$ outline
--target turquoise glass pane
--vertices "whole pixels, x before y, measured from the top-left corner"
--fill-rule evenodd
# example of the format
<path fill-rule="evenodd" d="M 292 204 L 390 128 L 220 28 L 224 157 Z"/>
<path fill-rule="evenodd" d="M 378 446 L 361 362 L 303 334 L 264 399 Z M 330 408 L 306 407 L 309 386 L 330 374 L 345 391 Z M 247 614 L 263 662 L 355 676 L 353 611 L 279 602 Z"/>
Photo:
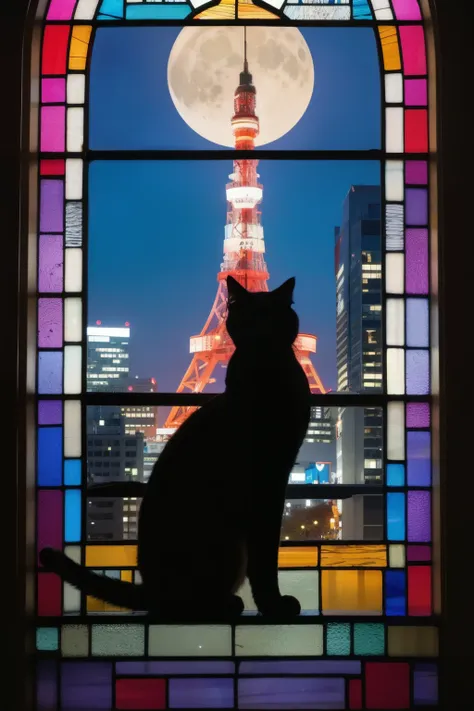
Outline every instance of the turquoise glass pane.
<path fill-rule="evenodd" d="M 67 486 L 77 486 L 81 485 L 81 460 L 77 459 L 69 459 L 64 461 L 64 484 Z"/>
<path fill-rule="evenodd" d="M 123 19 L 123 9 L 125 0 L 102 0 L 99 11 L 98 16 L 98 20 L 108 20 Z"/>
<path fill-rule="evenodd" d="M 342 656 L 350 654 L 350 623 L 329 623 L 327 627 L 327 654 L 330 655 Z"/>
<path fill-rule="evenodd" d="M 387 536 L 390 541 L 401 541 L 405 539 L 405 495 L 402 493 L 387 493 Z"/>
<path fill-rule="evenodd" d="M 59 644 L 59 639 L 58 628 L 52 627 L 44 627 L 36 629 L 36 649 L 40 651 L 57 651 Z"/>
<path fill-rule="evenodd" d="M 368 0 L 353 0 L 353 15 L 354 19 L 363 20 L 368 19 L 372 19 L 372 14 L 370 8 L 368 4 Z"/>
<path fill-rule="evenodd" d="M 387 464 L 387 486 L 405 486 L 405 468 L 403 464 Z"/>
<path fill-rule="evenodd" d="M 155 19 L 183 19 L 191 12 L 191 8 L 186 4 L 178 4 L 174 3 L 164 4 L 136 4 L 128 5 L 126 11 L 126 19 L 130 20 Z"/>
<path fill-rule="evenodd" d="M 81 492 L 78 490 L 66 490 L 65 495 L 65 542 L 68 543 L 80 542 L 81 536 Z"/>
<path fill-rule="evenodd" d="M 379 656 L 384 654 L 384 625 L 379 623 L 375 624 L 369 623 L 356 623 L 354 626 L 354 654 L 359 655 L 375 655 Z"/>

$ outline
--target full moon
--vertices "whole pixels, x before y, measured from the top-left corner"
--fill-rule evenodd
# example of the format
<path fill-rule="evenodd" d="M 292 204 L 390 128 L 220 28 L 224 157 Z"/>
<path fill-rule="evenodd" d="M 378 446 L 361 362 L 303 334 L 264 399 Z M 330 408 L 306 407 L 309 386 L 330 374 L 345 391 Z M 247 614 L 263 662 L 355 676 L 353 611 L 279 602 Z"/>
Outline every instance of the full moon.
<path fill-rule="evenodd" d="M 170 54 L 168 64 L 168 84 L 171 97 L 180 116 L 197 134 L 214 143 L 229 147 L 234 145 L 231 125 L 234 92 L 239 83 L 239 75 L 243 67 L 243 27 L 197 27 L 185 27 L 177 37 Z M 247 27 L 247 52 L 249 68 L 256 91 L 257 114 L 260 122 L 260 131 L 255 144 L 260 146 L 273 142 L 287 133 L 296 125 L 306 111 L 312 95 L 314 83 L 314 71 L 311 53 L 301 32 L 296 28 Z"/>

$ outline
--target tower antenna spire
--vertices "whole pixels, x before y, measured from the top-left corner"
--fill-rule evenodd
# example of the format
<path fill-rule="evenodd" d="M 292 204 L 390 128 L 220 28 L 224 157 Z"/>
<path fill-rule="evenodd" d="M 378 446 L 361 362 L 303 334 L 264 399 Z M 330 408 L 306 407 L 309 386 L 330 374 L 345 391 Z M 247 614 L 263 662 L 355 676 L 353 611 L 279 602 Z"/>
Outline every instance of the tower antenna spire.
<path fill-rule="evenodd" d="M 248 29 L 244 25 L 244 71 L 248 73 L 247 49 L 247 34 L 246 30 Z"/>

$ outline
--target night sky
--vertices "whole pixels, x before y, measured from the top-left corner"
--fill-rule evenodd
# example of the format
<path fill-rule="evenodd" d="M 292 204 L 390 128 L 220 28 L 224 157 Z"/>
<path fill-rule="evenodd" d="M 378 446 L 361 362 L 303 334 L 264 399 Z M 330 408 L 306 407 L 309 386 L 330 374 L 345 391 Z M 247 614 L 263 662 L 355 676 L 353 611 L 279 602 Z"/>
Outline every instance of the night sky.
<path fill-rule="evenodd" d="M 157 378 L 160 391 L 175 391 L 189 363 L 189 336 L 200 332 L 210 310 L 217 290 L 216 275 L 221 264 L 226 213 L 225 186 L 233 165 L 227 160 L 204 161 L 102 161 L 91 164 L 89 190 L 89 324 L 100 318 L 104 326 L 131 323 L 131 367 L 133 374 Z M 265 196 L 261 205 L 271 289 L 289 277 L 296 276 L 295 307 L 301 320 L 301 330 L 318 334 L 318 353 L 313 360 L 327 387 L 336 387 L 335 333 L 334 226 L 340 223 L 342 202 L 352 184 L 379 184 L 379 165 L 375 162 L 266 161 L 258 165 Z M 167 60 L 178 28 L 103 28 L 97 32 L 92 60 L 90 107 L 90 148 L 103 150 L 160 148 L 207 149 L 217 147 L 194 133 L 177 114 L 166 86 Z M 273 149 L 367 149 L 380 147 L 380 84 L 374 34 L 369 28 L 309 28 L 302 31 L 312 53 L 315 70 L 315 90 L 306 114 L 290 133 L 266 147 Z"/>

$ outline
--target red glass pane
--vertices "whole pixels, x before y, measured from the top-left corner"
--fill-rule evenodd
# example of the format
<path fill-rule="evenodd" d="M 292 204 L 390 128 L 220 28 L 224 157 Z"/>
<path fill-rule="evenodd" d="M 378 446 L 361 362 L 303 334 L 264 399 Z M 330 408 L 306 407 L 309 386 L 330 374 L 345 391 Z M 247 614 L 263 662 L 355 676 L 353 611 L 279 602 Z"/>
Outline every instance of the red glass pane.
<path fill-rule="evenodd" d="M 49 160 L 45 159 L 40 161 L 40 175 L 65 175 L 65 161 L 61 159 Z"/>
<path fill-rule="evenodd" d="M 432 605 L 431 580 L 431 566 L 408 566 L 408 614 L 415 616 L 430 616 Z"/>
<path fill-rule="evenodd" d="M 407 109 L 405 112 L 405 148 L 406 152 L 428 152 L 428 136 L 427 113 L 426 109 Z"/>
<path fill-rule="evenodd" d="M 410 705 L 410 695 L 409 691 L 410 677 L 409 665 L 405 663 L 392 663 L 375 662 L 366 664 L 366 675 L 365 679 L 366 697 L 366 707 L 369 709 L 398 709 L 396 710 L 408 709 Z"/>
<path fill-rule="evenodd" d="M 38 574 L 38 616 L 57 616 L 61 615 L 61 581 L 59 577 L 52 573 Z"/>
<path fill-rule="evenodd" d="M 43 37 L 42 66 L 42 74 L 51 75 L 66 74 L 66 66 L 68 42 L 70 27 L 65 25 L 46 26 Z"/>
<path fill-rule="evenodd" d="M 118 679 L 116 682 L 116 708 L 123 710 L 153 710 L 166 708 L 166 681 L 163 679 L 145 679 Z"/>
<path fill-rule="evenodd" d="M 349 681 L 349 709 L 362 709 L 362 684 L 361 680 L 357 679 L 353 679 Z"/>

